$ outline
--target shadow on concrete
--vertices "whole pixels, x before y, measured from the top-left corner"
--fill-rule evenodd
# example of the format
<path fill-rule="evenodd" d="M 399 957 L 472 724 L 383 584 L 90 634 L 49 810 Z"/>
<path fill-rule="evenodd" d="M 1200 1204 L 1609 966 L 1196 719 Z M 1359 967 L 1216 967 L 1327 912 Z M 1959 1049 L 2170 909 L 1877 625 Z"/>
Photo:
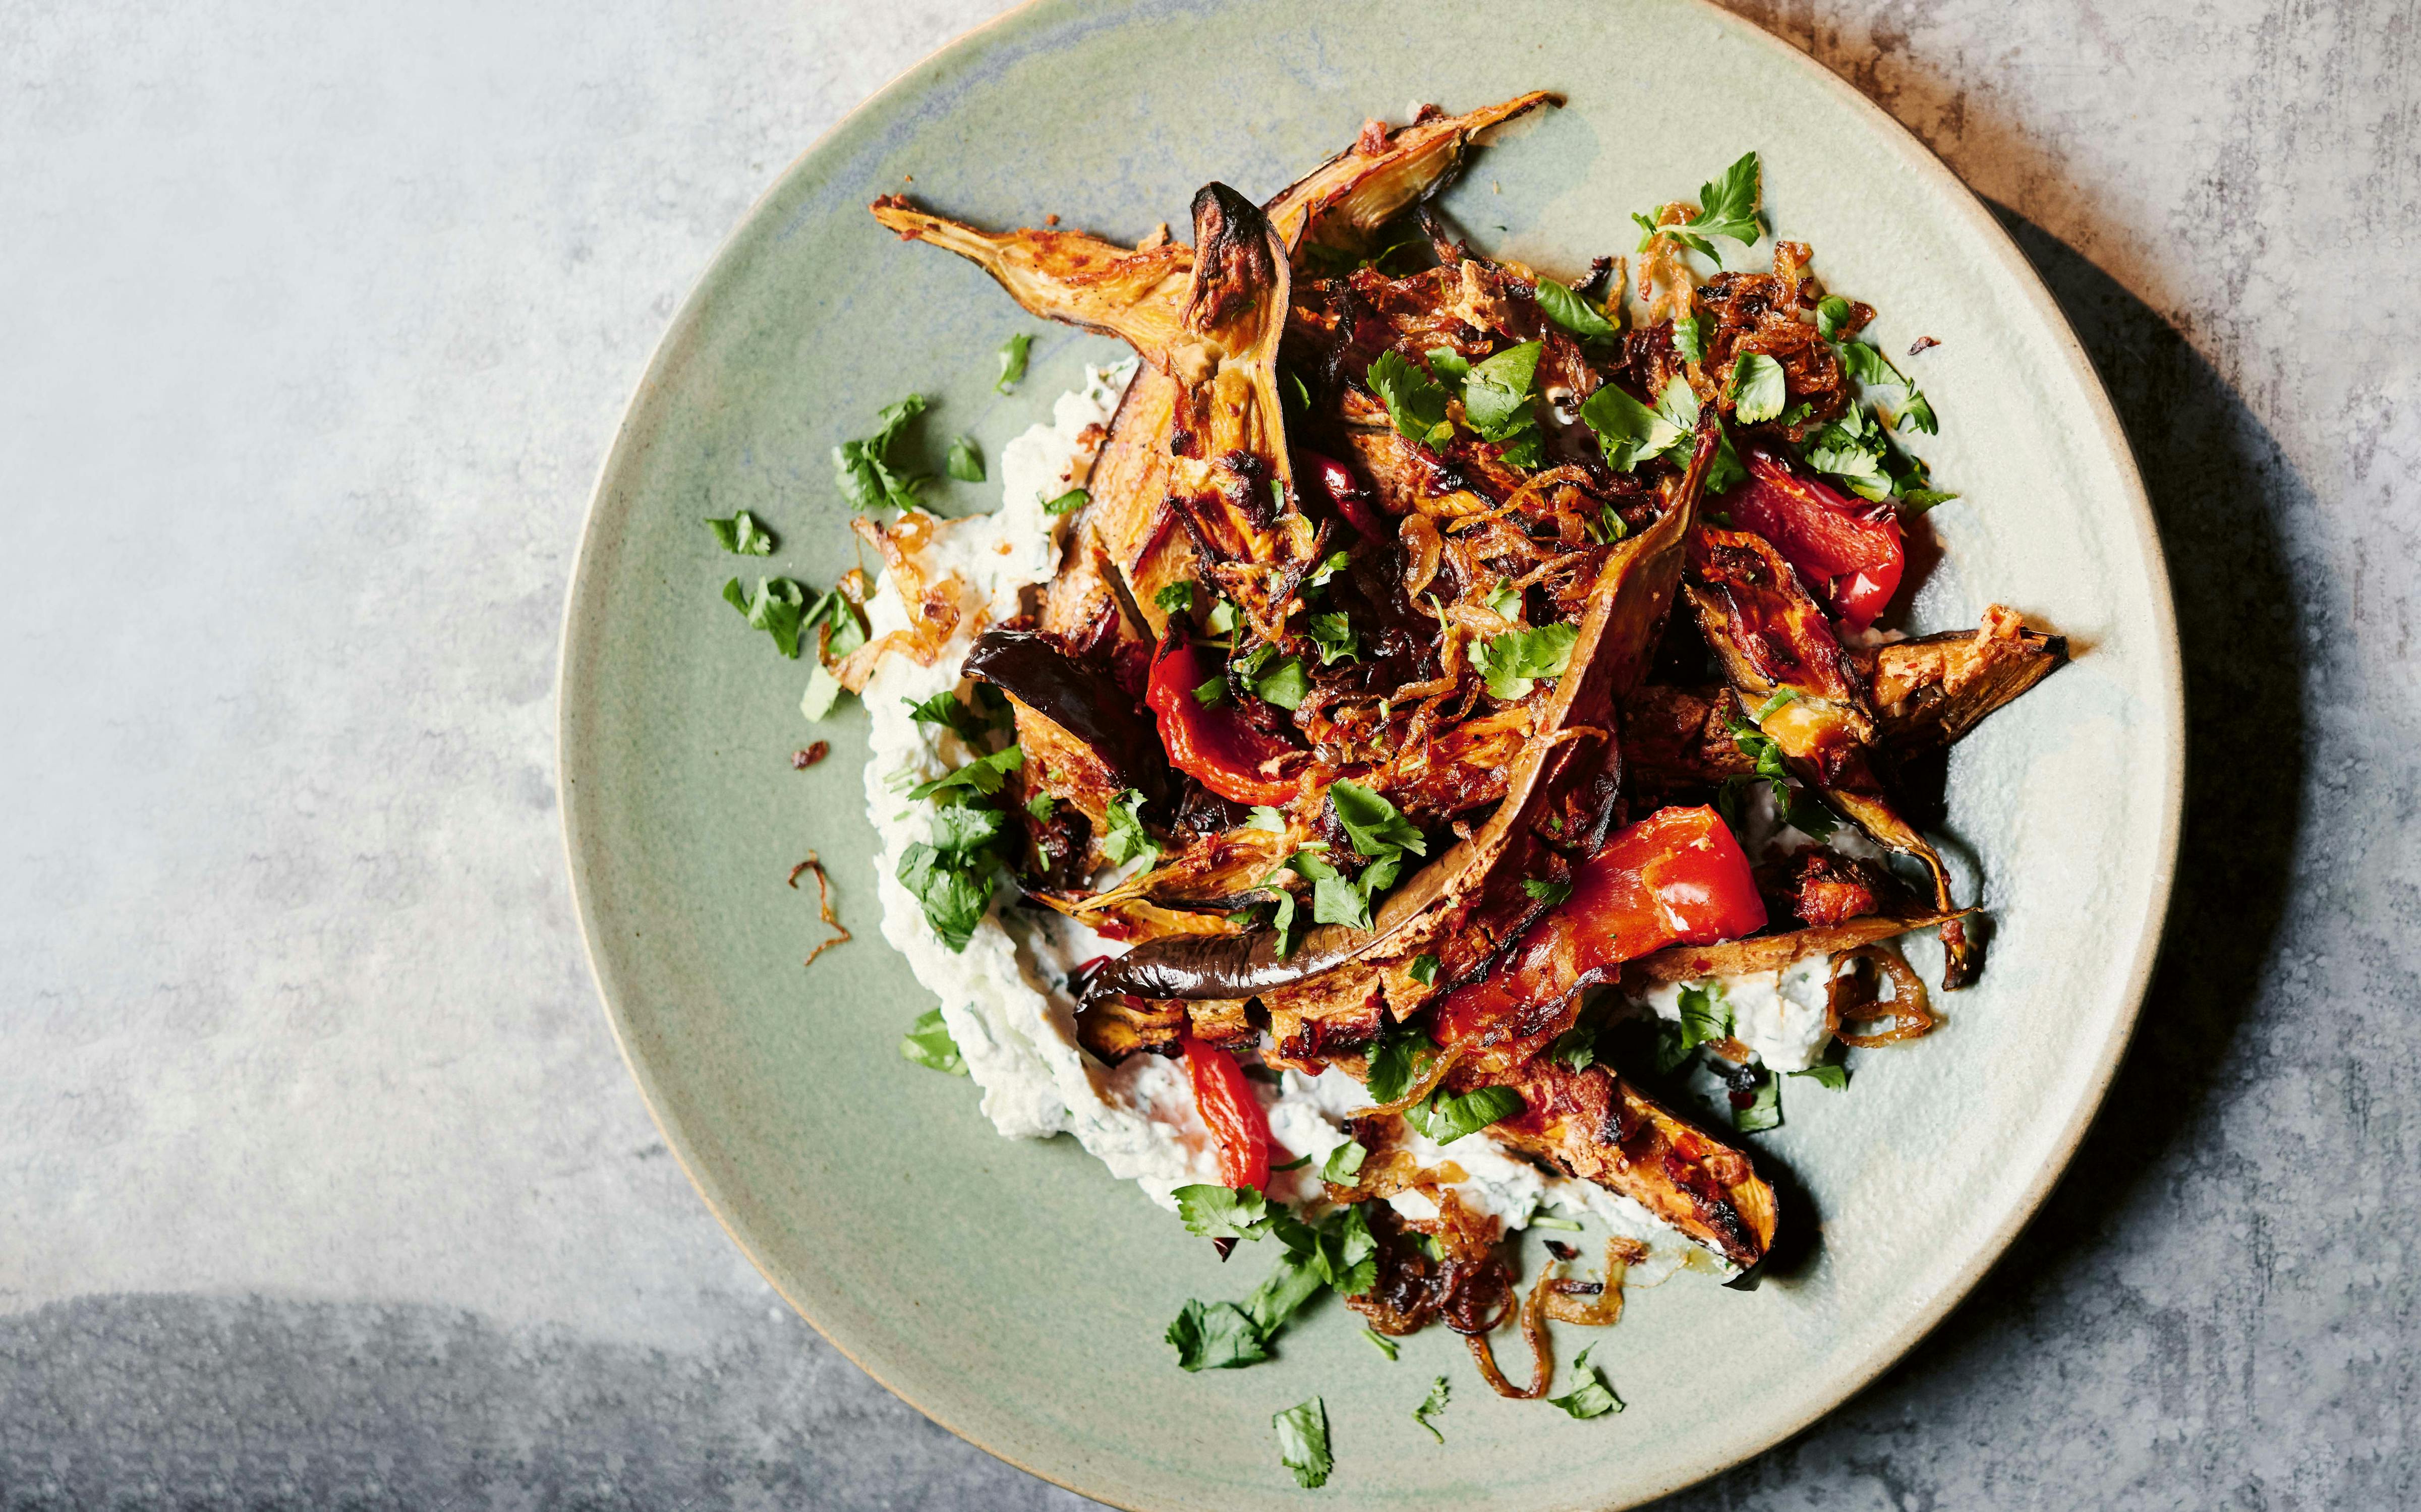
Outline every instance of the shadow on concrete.
<path fill-rule="evenodd" d="M 1659 1506 L 1670 1509 L 1739 1505 L 1754 1490 L 1788 1483 L 1791 1460 L 1827 1433 L 1855 1433 L 1842 1420 L 1945 1391 L 2013 1344 L 2045 1290 L 2070 1285 L 2133 1194 L 2172 1162 L 2222 1074 L 2238 1029 L 2252 1010 L 2289 901 L 2305 774 L 2304 685 L 2297 594 L 2278 520 L 2309 505 L 2303 484 L 2257 417 L 2181 334 L 2087 259 L 2006 207 L 1991 207 L 2053 291 L 2100 369 L 2144 474 L 2172 577 L 2187 687 L 2187 792 L 2178 875 L 2163 951 L 2132 1046 L 2107 1100 L 2068 1173 L 2027 1230 L 1956 1314 L 1871 1389 L 1810 1432 Z"/>
<path fill-rule="evenodd" d="M 139 1295 L 78 1300 L 0 1319 L 0 1508 L 14 1512 L 103 1508 L 409 1509 L 413 1512 L 602 1509 L 709 1512 L 728 1508 L 977 1507 L 1029 1512 L 1093 1504 L 995 1461 L 898 1401 L 794 1317 L 682 1352 L 579 1339 L 554 1329 L 508 1330 L 466 1312 L 424 1306 Z"/>

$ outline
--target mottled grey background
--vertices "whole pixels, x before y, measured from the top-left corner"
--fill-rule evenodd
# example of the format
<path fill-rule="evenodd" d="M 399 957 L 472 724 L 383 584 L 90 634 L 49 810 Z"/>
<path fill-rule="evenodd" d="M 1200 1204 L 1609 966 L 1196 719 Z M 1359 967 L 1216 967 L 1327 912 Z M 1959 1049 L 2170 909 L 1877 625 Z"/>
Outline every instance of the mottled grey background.
<path fill-rule="evenodd" d="M 988 0 L 778 4 L 0 0 L 0 1507 L 1039 1507 L 1078 1504 L 932 1427 L 842 1361 L 760 1284 L 667 1161 L 603 1028 L 565 895 L 552 788 L 552 688 L 559 600 L 593 470 L 672 307 L 758 190 L 850 103 L 995 6 Z M 2390 1507 L 2417 1490 L 2414 1242 L 2421 706 L 2413 655 L 2421 375 L 2412 329 L 2421 228 L 2421 37 L 2399 0 L 2128 6 L 2116 0 L 1758 2 L 1748 8 L 1876 97 L 1998 206 L 2102 364 L 2145 466 L 2174 565 L 2191 686 L 2194 766 L 2181 882 L 2165 966 L 2109 1109 L 2044 1216 L 1965 1308 L 1882 1383 L 1811 1432 L 1674 1504 L 1757 1508 Z"/>

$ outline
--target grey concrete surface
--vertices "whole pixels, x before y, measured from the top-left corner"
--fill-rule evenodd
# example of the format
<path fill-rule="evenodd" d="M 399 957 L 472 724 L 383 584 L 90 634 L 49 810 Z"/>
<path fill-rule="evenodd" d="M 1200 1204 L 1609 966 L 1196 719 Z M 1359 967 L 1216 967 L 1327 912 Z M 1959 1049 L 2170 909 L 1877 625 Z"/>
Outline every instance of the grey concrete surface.
<path fill-rule="evenodd" d="M 897 1403 L 789 1314 L 726 1242 L 664 1155 L 602 1028 L 565 896 L 551 789 L 554 626 L 586 491 L 631 386 L 677 301 L 758 189 L 846 106 L 993 7 L 990 0 L 372 6 L 7 0 L 0 8 L 0 1507 L 1049 1507 L 1079 1501 L 985 1457 Z M 2421 376 L 2407 309 L 2421 288 L 2421 25 L 2398 0 L 2131 6 L 2116 0 L 1750 0 L 1749 8 L 1880 100 L 1999 206 L 2102 364 L 2146 468 L 2175 569 L 2192 688 L 2193 788 L 2174 933 L 2140 1039 L 2076 1170 L 1978 1296 L 1882 1382 L 1800 1439 L 1673 1502 L 1687 1508 L 2389 1507 L 2420 1490 L 2415 1312 L 2421 730 L 2414 647 Z"/>

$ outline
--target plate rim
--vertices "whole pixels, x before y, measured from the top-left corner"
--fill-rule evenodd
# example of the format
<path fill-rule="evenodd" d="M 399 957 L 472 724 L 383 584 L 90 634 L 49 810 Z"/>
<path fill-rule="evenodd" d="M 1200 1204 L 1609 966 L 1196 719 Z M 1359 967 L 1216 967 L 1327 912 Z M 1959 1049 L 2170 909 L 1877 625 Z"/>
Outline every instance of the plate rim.
<path fill-rule="evenodd" d="M 2098 436 L 2119 464 L 2119 484 L 2151 584 L 2152 659 L 2168 753 L 2147 915 L 2126 974 L 2125 1002 L 2046 1160 L 1964 1264 L 1857 1364 L 1808 1395 L 1798 1412 L 1782 1414 L 1769 1429 L 1726 1445 L 1705 1464 L 1624 1501 L 1588 1504 L 1594 1512 L 1623 1512 L 1715 1476 L 1791 1438 L 1842 1407 L 1902 1360 L 1968 1298 L 2040 1211 L 2099 1116 L 2134 1036 L 2167 935 L 2181 837 L 2187 750 L 2184 673 L 2170 571 L 2137 457 L 2093 356 L 2041 275 L 1997 215 L 1925 140 L 1830 67 L 1766 26 L 1710 0 L 1678 0 L 1751 45 L 1779 55 L 1901 150 L 1907 161 L 1975 228 L 1998 265 L 2014 275 L 2026 305 L 2050 329 L 2071 377 L 2079 382 Z M 632 459 L 633 417 L 705 311 L 711 286 L 762 209 L 804 164 L 862 117 L 905 94 L 930 65 L 978 47 L 990 34 L 1047 5 L 1101 6 L 1101 0 L 1023 0 L 920 55 L 842 114 L 766 181 L 705 259 L 633 384 L 590 491 L 570 566 L 558 639 L 554 694 L 559 833 L 585 959 L 616 1046 L 666 1148 L 718 1225 L 781 1300 L 857 1368 L 926 1418 L 995 1458 L 1064 1489 L 1132 1512 L 1153 1512 L 1040 1469 L 938 1414 L 832 1333 L 785 1284 L 742 1233 L 695 1160 L 690 1142 L 668 1120 L 664 1099 L 633 1044 L 631 1027 L 610 987 L 590 878 L 581 860 L 582 822 L 574 801 L 573 717 L 566 694 L 573 673 L 584 608 L 593 601 L 592 555 L 600 551 L 599 520 L 609 489 Z"/>

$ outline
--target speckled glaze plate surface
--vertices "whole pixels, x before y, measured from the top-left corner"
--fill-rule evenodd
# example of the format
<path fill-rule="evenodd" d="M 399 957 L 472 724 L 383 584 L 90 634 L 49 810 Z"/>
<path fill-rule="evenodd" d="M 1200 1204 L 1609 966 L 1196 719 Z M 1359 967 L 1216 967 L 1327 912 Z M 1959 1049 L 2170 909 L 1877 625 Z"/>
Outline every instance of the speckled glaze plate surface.
<path fill-rule="evenodd" d="M 751 211 L 671 326 L 605 464 L 575 569 L 561 680 L 562 795 L 578 905 L 611 1021 L 668 1142 L 724 1224 L 786 1297 L 866 1369 L 937 1420 L 1005 1458 L 1108 1503 L 1144 1507 L 1624 1507 L 1710 1473 L 1784 1438 L 1872 1379 L 1945 1314 L 2015 1235 L 2068 1160 L 2110 1080 L 2147 981 L 2173 864 L 2180 787 L 2181 692 L 2169 600 L 2148 510 L 2110 405 L 2050 297 L 1977 200 L 1883 114 L 1786 45 L 1695 0 L 1612 3 L 1044 3 L 970 35 L 888 86 L 791 167 Z M 1642 1292 L 1596 1352 L 1629 1411 L 1589 1422 L 1489 1395 L 1453 1336 L 1431 1330 L 1387 1363 L 1332 1302 L 1296 1324 L 1272 1364 L 1189 1376 L 1160 1339 L 1186 1297 L 1242 1297 L 1266 1267 L 1247 1247 L 1232 1268 L 1068 1141 L 1008 1143 L 990 1130 L 970 1084 L 903 1062 L 899 1036 L 929 1002 L 876 929 L 861 709 L 812 729 L 796 711 L 804 676 L 718 600 L 734 570 L 825 583 L 854 561 L 828 452 L 907 389 L 934 397 L 929 448 L 966 431 L 992 457 L 1113 345 L 1026 319 L 973 266 L 882 234 L 864 205 L 906 182 L 930 207 L 982 224 L 1065 223 L 1130 240 L 1171 220 L 1211 178 L 1261 198 L 1351 140 L 1362 120 L 1431 100 L 1459 112 L 1538 87 L 1566 102 L 1479 155 L 1444 206 L 1481 247 L 1567 275 L 1633 241 L 1627 213 L 1691 192 L 1746 148 L 1764 154 L 1767 210 L 1834 287 L 1879 304 L 1883 348 L 1936 337 L 1920 371 L 1944 425 L 1921 448 L 1959 500 L 1929 517 L 1940 553 L 1905 619 L 1913 631 L 1970 624 L 1991 600 L 2069 634 L 2078 659 L 1955 751 L 1946 846 L 1995 923 L 1987 974 L 1919 1046 L 1861 1055 L 1847 1093 L 1790 1084 L 1785 1127 L 1758 1139 L 1821 1234 L 1804 1263 L 1741 1293 L 1689 1273 Z M 1337 1470 L 1324 1491 L 1300 1491 L 1279 1463 L 1271 1414 L 1317 1393 L 1327 1402 Z M 853 942 L 800 969 L 820 928 L 783 874 L 811 848 L 830 864 Z M 781 538 L 768 562 L 723 556 L 698 519 L 752 508 Z M 1011 397 L 992 393 L 992 350 L 1013 330 L 1037 332 L 1032 374 Z M 1437 1446 L 1408 1416 L 1439 1372 L 1460 1385 Z M 982 490 L 944 484 L 942 513 L 995 507 Z M 796 773 L 788 754 L 821 735 L 833 757 Z"/>

